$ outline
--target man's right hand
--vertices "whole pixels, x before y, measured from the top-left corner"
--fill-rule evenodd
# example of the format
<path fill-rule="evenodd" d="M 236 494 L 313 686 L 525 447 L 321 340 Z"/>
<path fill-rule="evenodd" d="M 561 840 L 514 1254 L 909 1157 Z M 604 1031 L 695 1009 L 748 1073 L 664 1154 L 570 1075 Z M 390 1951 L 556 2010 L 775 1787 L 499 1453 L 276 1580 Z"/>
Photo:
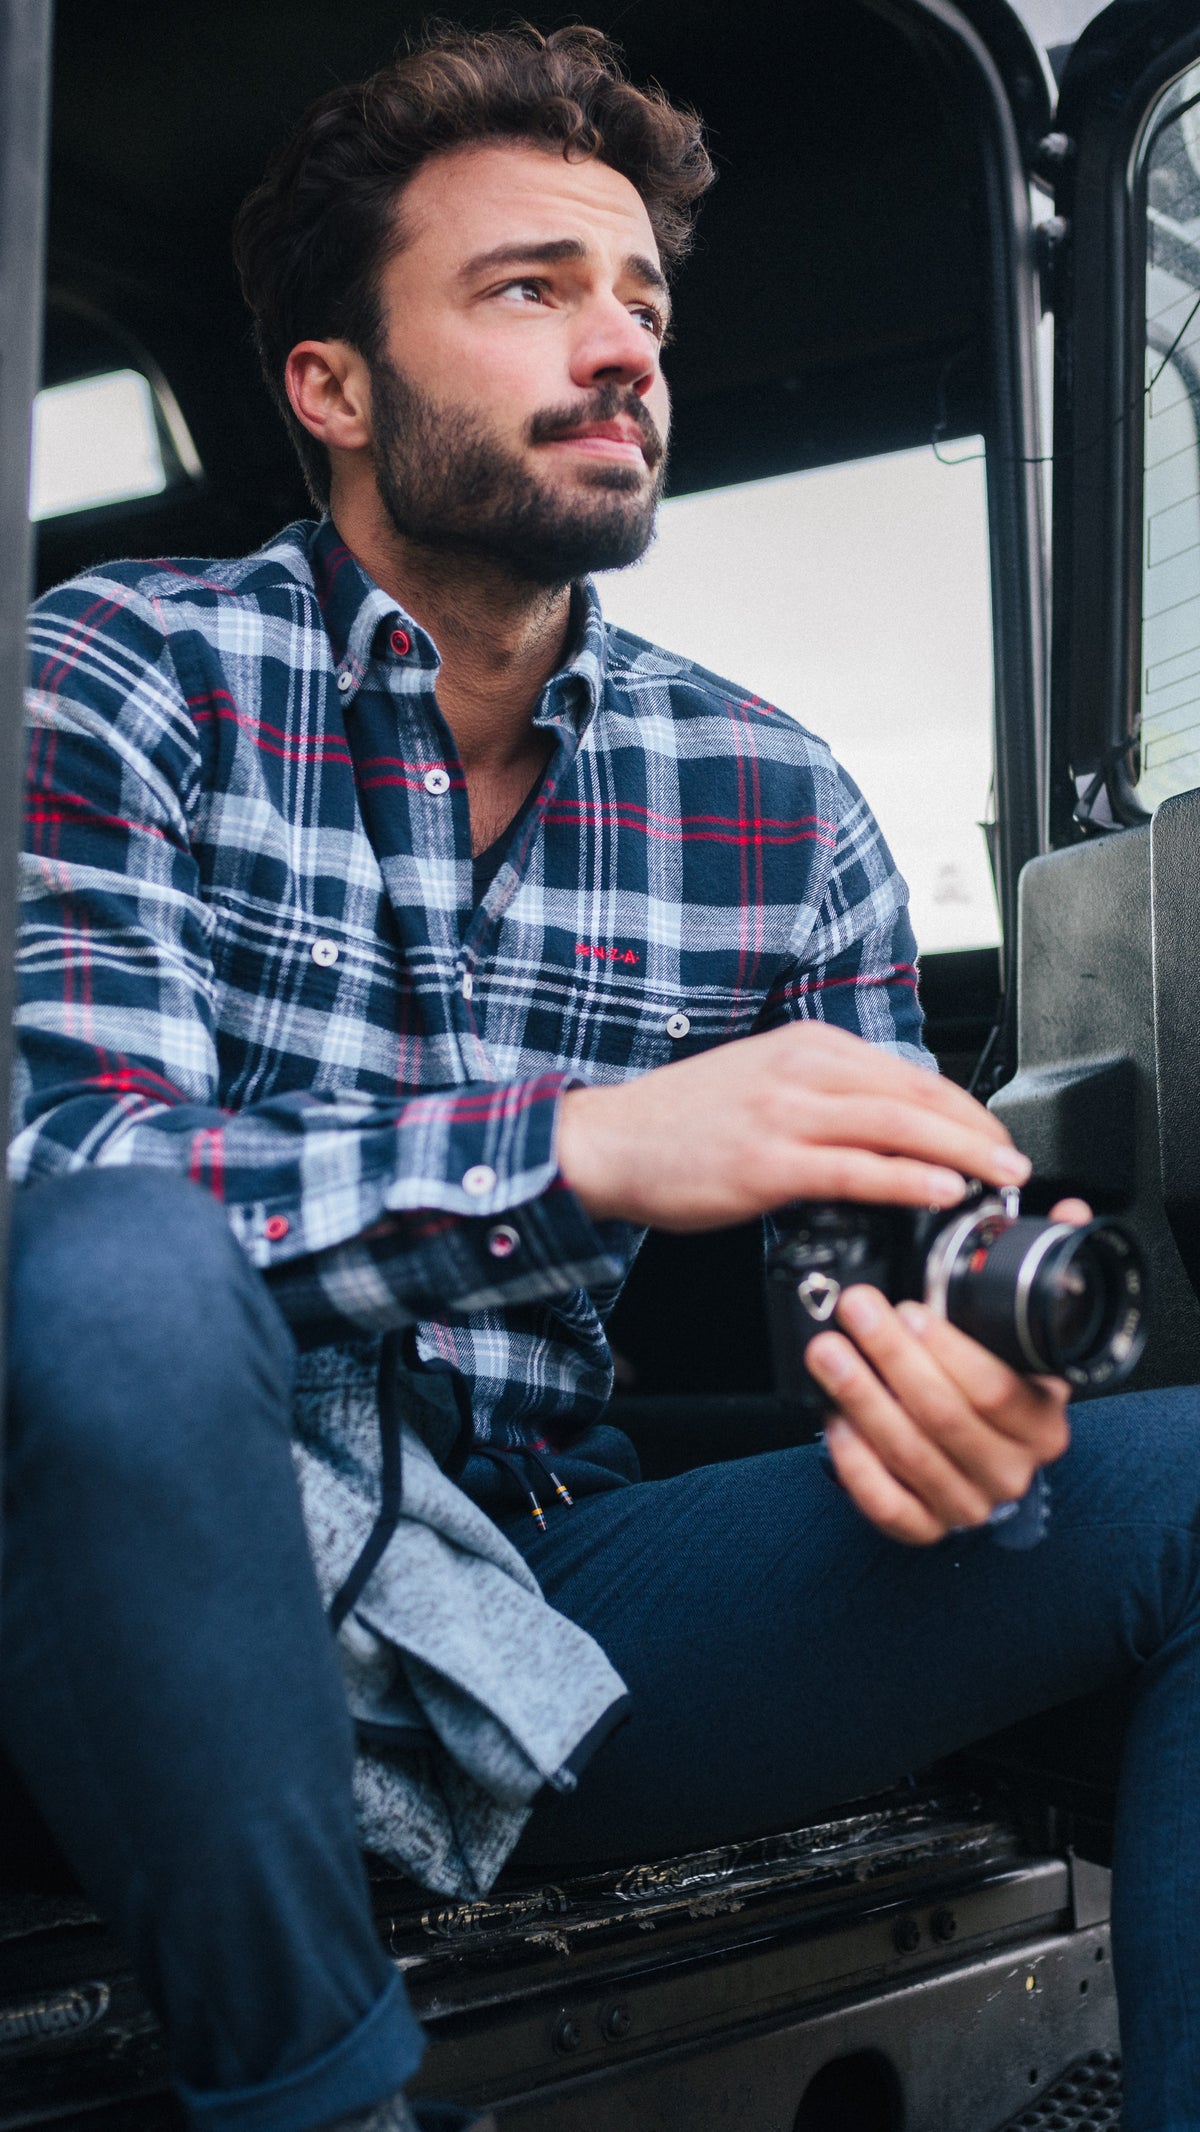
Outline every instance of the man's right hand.
<path fill-rule="evenodd" d="M 827 1199 L 946 1207 L 959 1200 L 967 1176 L 998 1186 L 1024 1183 L 1031 1167 L 997 1119 L 955 1084 L 856 1037 L 814 1021 L 757 1034 L 614 1085 L 573 1089 L 563 1098 L 558 1154 L 560 1173 L 592 1216 L 682 1232 L 730 1225 L 799 1199 Z"/>

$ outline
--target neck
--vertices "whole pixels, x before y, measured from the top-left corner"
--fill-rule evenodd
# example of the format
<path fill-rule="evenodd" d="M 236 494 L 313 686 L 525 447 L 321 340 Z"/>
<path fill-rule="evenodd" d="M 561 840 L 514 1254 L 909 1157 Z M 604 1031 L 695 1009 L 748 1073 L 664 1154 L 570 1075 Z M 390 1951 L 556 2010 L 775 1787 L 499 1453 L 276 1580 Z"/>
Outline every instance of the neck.
<path fill-rule="evenodd" d="M 545 757 L 545 741 L 530 722 L 541 690 L 563 660 L 570 620 L 570 588 L 524 583 L 487 559 L 434 549 L 400 535 L 382 520 L 382 511 L 358 509 L 334 496 L 334 515 L 341 537 L 376 583 L 398 600 L 435 641 L 442 658 L 437 691 L 439 707 L 454 737 L 465 770 L 486 773 L 516 769 Z"/>

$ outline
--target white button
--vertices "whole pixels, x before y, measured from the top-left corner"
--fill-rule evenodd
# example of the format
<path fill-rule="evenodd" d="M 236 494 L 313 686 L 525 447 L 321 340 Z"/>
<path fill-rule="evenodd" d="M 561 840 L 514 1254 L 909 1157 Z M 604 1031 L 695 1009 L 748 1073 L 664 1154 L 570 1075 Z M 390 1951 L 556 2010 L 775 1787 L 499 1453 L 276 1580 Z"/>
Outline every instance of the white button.
<path fill-rule="evenodd" d="M 473 995 L 473 974 L 469 971 L 462 976 L 461 991 L 464 1001 L 471 1002 Z"/>
<path fill-rule="evenodd" d="M 347 672 L 343 672 L 338 676 L 337 683 L 338 690 L 343 693 L 349 691 L 353 685 L 353 677 L 351 673 Z"/>
<path fill-rule="evenodd" d="M 665 1026 L 667 1035 L 676 1041 L 688 1035 L 691 1026 L 689 1017 L 681 1012 L 674 1012 L 667 1021 Z"/>
<path fill-rule="evenodd" d="M 487 1231 L 486 1242 L 488 1253 L 496 1259 L 508 1259 L 517 1249 L 520 1241 L 517 1231 L 509 1224 L 497 1224 Z"/>
<path fill-rule="evenodd" d="M 450 776 L 444 768 L 433 768 L 426 773 L 423 781 L 425 788 L 431 795 L 438 796 L 442 795 L 448 791 L 450 786 Z"/>
<path fill-rule="evenodd" d="M 490 1166 L 483 1163 L 470 1167 L 462 1179 L 462 1188 L 473 1197 L 484 1197 L 493 1190 L 497 1182 L 496 1171 Z"/>
<path fill-rule="evenodd" d="M 322 969 L 332 967 L 339 959 L 339 949 L 336 943 L 330 939 L 320 938 L 313 942 L 310 949 L 311 960 Z"/>

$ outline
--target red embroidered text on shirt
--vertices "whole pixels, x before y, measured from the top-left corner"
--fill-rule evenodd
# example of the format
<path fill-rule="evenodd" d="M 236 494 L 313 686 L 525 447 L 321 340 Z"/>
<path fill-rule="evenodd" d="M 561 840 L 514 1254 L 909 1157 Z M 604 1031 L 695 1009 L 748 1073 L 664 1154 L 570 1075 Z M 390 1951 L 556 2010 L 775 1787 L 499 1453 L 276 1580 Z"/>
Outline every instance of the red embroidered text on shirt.
<path fill-rule="evenodd" d="M 579 942 L 576 946 L 575 952 L 577 957 L 594 959 L 621 963 L 625 965 L 636 965 L 641 958 L 631 949 L 622 950 L 616 947 L 601 945 L 595 945 Z"/>

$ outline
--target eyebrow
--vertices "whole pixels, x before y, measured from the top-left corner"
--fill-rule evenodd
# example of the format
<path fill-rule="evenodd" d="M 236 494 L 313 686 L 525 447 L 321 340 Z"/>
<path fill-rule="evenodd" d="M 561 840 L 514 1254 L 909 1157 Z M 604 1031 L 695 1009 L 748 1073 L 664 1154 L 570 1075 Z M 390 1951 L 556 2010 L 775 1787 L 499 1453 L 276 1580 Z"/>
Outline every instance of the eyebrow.
<path fill-rule="evenodd" d="M 516 243 L 504 245 L 473 257 L 460 269 L 460 279 L 467 280 L 497 268 L 532 264 L 553 265 L 585 260 L 589 250 L 580 239 L 564 238 L 537 243 Z M 623 262 L 625 272 L 643 285 L 655 291 L 669 304 L 669 289 L 665 276 L 657 265 L 645 255 L 629 254 Z"/>

